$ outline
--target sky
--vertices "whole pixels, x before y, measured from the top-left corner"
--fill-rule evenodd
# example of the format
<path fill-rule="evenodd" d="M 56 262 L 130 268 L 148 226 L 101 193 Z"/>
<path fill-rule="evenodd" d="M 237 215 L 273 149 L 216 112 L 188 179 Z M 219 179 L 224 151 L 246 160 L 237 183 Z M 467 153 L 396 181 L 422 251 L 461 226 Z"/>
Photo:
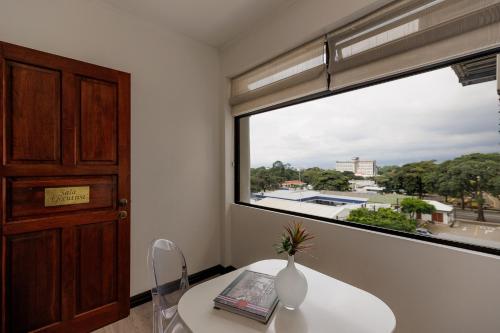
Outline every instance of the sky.
<path fill-rule="evenodd" d="M 463 87 L 451 67 L 437 70 L 321 99 L 251 116 L 250 121 L 250 131 L 251 167 L 271 166 L 274 161 L 280 160 L 297 168 L 317 167 L 334 169 L 336 160 L 348 160 L 356 156 L 363 160 L 376 160 L 378 166 L 397 165 L 424 160 L 435 160 L 439 162 L 473 152 L 500 152 L 499 113 L 500 109 L 496 81 L 492 81 Z"/>

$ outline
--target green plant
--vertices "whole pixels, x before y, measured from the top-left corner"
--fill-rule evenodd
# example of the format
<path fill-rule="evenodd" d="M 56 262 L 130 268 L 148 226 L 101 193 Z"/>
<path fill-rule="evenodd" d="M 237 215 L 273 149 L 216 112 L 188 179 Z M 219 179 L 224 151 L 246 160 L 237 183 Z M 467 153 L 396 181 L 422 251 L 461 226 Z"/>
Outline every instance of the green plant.
<path fill-rule="evenodd" d="M 302 225 L 302 223 L 293 222 L 295 223 L 284 226 L 285 232 L 281 236 L 280 242 L 274 245 L 274 247 L 278 254 L 287 253 L 290 257 L 298 253 L 303 252 L 310 248 L 313 244 L 304 244 L 315 237 L 307 231 Z"/>
<path fill-rule="evenodd" d="M 359 208 L 351 211 L 347 219 L 349 221 L 386 228 L 391 229 L 409 232 L 415 232 L 417 225 L 416 221 L 409 219 L 405 214 L 393 211 L 391 208 L 381 208 L 375 211 L 364 208 Z"/>
<path fill-rule="evenodd" d="M 402 212 L 410 214 L 410 219 L 415 219 L 416 214 L 420 213 L 421 214 L 432 214 L 436 210 L 434 205 L 430 204 L 423 200 L 417 198 L 413 198 L 409 197 L 410 198 L 404 198 L 401 202 L 401 208 Z"/>

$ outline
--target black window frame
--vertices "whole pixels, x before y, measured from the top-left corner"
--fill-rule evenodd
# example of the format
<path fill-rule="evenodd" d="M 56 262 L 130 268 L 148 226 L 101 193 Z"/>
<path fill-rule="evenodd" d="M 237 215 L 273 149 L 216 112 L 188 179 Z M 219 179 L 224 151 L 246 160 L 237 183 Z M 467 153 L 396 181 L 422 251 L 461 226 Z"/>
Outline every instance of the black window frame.
<path fill-rule="evenodd" d="M 322 98 L 328 97 L 363 88 L 392 81 L 399 79 L 416 75 L 450 66 L 464 61 L 471 60 L 476 58 L 500 53 L 500 46 L 492 49 L 475 53 L 467 56 L 458 57 L 416 69 L 350 86 L 333 92 L 332 91 L 322 92 L 314 94 L 254 111 L 246 114 L 234 117 L 234 203 L 238 205 L 250 207 L 309 219 L 316 220 L 363 230 L 367 230 L 414 240 L 418 240 L 433 244 L 436 244 L 498 256 L 500 256 L 500 249 L 490 247 L 444 239 L 437 238 L 390 229 L 353 222 L 327 218 L 318 216 L 262 206 L 240 201 L 240 196 L 240 125 L 240 119 L 254 115 L 284 108 L 285 107 L 299 104 Z"/>

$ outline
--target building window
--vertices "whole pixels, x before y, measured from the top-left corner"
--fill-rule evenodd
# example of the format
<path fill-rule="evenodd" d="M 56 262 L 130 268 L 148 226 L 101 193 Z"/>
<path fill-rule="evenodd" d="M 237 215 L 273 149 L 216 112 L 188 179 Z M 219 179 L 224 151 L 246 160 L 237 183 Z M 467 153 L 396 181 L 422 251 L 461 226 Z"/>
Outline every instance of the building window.
<path fill-rule="evenodd" d="M 500 176 L 499 93 L 496 78 L 497 55 L 492 54 L 419 73 L 263 113 L 236 117 L 238 152 L 237 202 L 319 219 L 494 253 L 500 249 Z"/>

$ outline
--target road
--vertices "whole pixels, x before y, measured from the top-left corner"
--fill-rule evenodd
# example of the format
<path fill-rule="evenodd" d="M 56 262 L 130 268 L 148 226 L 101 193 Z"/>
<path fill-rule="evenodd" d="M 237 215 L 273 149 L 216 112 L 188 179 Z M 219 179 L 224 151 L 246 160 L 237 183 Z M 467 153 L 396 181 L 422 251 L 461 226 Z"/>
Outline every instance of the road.
<path fill-rule="evenodd" d="M 477 223 L 457 222 L 452 229 L 449 225 L 441 224 L 432 224 L 427 227 L 433 233 L 435 237 L 473 244 L 496 248 L 500 248 L 500 226 L 484 225 Z"/>
<path fill-rule="evenodd" d="M 466 220 L 475 221 L 477 217 L 477 213 L 474 209 L 474 211 L 466 209 L 467 210 L 463 210 L 456 207 L 455 212 L 456 210 L 456 216 L 457 220 Z M 500 211 L 485 210 L 485 216 L 486 222 L 499 223 L 500 226 Z"/>

